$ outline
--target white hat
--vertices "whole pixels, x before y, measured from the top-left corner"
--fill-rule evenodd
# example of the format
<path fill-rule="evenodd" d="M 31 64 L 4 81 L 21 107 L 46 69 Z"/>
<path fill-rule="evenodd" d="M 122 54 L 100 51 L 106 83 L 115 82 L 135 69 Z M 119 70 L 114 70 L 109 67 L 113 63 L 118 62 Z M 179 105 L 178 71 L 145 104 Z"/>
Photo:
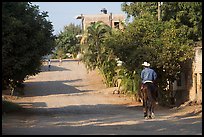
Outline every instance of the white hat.
<path fill-rule="evenodd" d="M 151 65 L 147 62 L 145 62 L 141 65 L 149 67 Z"/>

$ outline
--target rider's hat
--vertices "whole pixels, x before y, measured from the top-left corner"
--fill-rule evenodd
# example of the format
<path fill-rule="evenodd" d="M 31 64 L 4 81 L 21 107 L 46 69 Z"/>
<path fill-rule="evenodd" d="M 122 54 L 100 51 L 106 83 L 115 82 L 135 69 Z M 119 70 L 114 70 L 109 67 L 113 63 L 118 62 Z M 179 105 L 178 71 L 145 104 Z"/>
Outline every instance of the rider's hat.
<path fill-rule="evenodd" d="M 141 65 L 148 67 L 150 66 L 150 63 L 146 62 L 145 62 Z"/>

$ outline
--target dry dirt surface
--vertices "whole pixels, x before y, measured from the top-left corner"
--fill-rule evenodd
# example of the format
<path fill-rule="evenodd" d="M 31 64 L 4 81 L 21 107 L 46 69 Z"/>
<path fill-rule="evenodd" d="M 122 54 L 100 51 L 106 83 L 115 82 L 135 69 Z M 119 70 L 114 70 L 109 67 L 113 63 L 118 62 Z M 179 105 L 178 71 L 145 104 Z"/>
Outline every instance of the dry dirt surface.
<path fill-rule="evenodd" d="M 143 119 L 143 112 L 141 103 L 137 103 L 127 96 L 119 94 L 112 94 L 115 88 L 108 88 L 103 84 L 101 75 L 96 71 L 88 72 L 85 67 L 80 61 L 79 65 L 76 60 L 68 59 L 70 60 L 63 60 L 63 63 L 59 66 L 58 60 L 52 60 L 51 70 L 49 71 L 46 63 L 42 68 L 42 72 L 35 76 L 29 77 L 25 82 L 25 95 L 12 100 L 12 101 L 22 105 L 25 109 L 19 112 L 2 115 L 2 135 L 132 135 L 202 135 L 202 107 L 201 105 L 182 107 L 178 109 L 170 109 L 157 106 L 156 111 L 155 109 L 156 118 L 147 120 Z"/>

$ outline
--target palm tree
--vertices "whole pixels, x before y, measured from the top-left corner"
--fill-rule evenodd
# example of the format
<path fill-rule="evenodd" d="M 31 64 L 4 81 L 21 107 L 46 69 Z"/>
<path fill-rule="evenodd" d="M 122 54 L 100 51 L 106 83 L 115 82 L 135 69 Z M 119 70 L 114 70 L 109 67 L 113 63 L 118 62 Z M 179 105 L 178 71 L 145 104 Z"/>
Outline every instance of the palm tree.
<path fill-rule="evenodd" d="M 111 32 L 111 27 L 107 25 L 101 21 L 98 21 L 88 26 L 82 38 L 81 43 L 82 44 L 85 51 L 85 53 L 84 57 L 86 60 L 85 62 L 89 64 L 89 66 L 91 65 L 97 67 L 95 66 L 100 66 L 101 62 L 101 57 L 102 51 L 103 51 L 105 47 L 103 46 L 103 42 L 106 34 Z"/>

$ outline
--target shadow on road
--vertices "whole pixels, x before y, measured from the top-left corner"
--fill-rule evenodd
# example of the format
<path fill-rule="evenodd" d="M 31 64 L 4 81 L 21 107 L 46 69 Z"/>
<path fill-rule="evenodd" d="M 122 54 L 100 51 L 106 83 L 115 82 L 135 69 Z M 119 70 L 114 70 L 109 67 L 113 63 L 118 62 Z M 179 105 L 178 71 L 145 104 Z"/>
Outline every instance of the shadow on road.
<path fill-rule="evenodd" d="M 45 72 L 49 71 L 47 72 L 52 71 L 72 71 L 69 69 L 67 69 L 62 66 L 58 66 L 52 65 L 51 66 L 49 70 L 48 65 L 45 65 L 41 67 L 41 72 Z"/>
<path fill-rule="evenodd" d="M 80 90 L 76 88 L 77 88 L 85 86 L 87 85 L 81 85 L 80 83 L 80 86 L 79 85 L 73 86 L 67 84 L 78 82 L 83 80 L 81 79 L 75 79 L 73 80 L 55 81 L 51 81 L 33 82 L 27 82 L 26 81 L 25 86 L 24 93 L 26 94 L 22 96 L 25 97 L 42 96 L 52 95 L 67 94 L 78 93 L 82 93 L 91 91 L 93 90 Z"/>
<path fill-rule="evenodd" d="M 18 102 L 17 104 L 21 105 L 22 107 L 28 109 L 26 108 L 30 109 L 28 108 L 39 107 L 47 107 L 47 104 L 44 102 Z"/>
<path fill-rule="evenodd" d="M 63 58 L 62 63 L 67 62 L 77 62 L 79 60 L 75 59 L 71 59 L 73 58 L 69 59 L 64 59 Z M 57 59 L 51 59 L 51 62 L 55 63 L 59 63 L 59 60 Z M 43 62 L 46 63 L 46 61 Z"/>
<path fill-rule="evenodd" d="M 187 135 L 202 134 L 202 122 L 201 118 L 185 118 L 181 118 L 167 119 L 163 118 L 164 114 L 157 113 L 157 119 L 149 120 L 144 120 L 143 115 L 142 106 L 128 107 L 124 105 L 102 104 L 98 104 L 96 105 L 75 105 L 58 108 L 51 108 L 47 109 L 45 108 L 31 109 L 27 109 L 25 113 L 23 113 L 24 117 L 26 114 L 31 117 L 37 115 L 42 117 L 46 116 L 49 120 L 49 124 L 45 121 L 37 121 L 41 119 L 39 119 L 27 125 L 26 130 L 22 131 L 23 134 L 54 134 L 58 135 L 63 134 L 76 134 L 74 135 L 86 134 L 95 135 L 93 134 L 104 135 L 112 134 L 121 135 L 126 135 L 130 134 L 135 135 L 180 135 Z M 21 132 L 21 126 L 15 129 L 16 131 Z M 9 132 L 4 130 L 3 134 L 8 134 L 12 132 Z M 39 132 L 32 132 L 34 131 L 41 131 Z M 36 126 L 40 124 L 42 126 Z M 66 130 L 62 129 L 66 128 Z"/>

